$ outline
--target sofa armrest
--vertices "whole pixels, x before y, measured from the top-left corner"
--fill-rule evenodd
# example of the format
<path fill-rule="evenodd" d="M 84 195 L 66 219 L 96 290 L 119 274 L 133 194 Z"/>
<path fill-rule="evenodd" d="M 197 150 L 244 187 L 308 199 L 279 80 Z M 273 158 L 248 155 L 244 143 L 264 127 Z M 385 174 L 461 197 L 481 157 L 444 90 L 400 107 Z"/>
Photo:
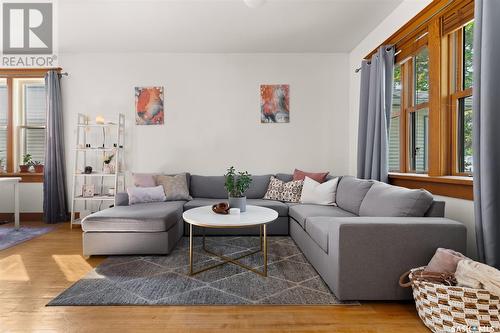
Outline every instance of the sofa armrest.
<path fill-rule="evenodd" d="M 128 192 L 117 192 L 115 198 L 115 206 L 128 206 L 129 204 Z"/>
<path fill-rule="evenodd" d="M 330 224 L 328 228 L 328 252 L 336 266 L 336 291 L 340 299 L 371 299 L 375 300 L 406 299 L 411 298 L 410 290 L 398 287 L 398 277 L 409 269 L 426 265 L 439 247 L 449 248 L 464 253 L 466 248 L 466 228 L 463 224 L 446 218 L 416 217 L 351 217 L 349 218 L 330 218 Z"/>

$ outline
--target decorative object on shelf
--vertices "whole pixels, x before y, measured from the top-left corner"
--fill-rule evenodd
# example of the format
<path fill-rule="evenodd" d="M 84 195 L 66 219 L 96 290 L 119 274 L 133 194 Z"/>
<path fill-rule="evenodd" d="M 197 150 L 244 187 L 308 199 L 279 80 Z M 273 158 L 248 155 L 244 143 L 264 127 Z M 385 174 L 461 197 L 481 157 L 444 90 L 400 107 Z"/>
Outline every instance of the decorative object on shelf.
<path fill-rule="evenodd" d="M 252 181 L 251 175 L 247 171 L 243 172 L 236 172 L 235 168 L 232 166 L 226 171 L 228 172 L 224 175 L 225 179 L 225 187 L 228 192 L 229 206 L 232 208 L 239 208 L 241 212 L 246 212 L 246 196 L 244 196 L 244 192 L 248 189 Z"/>
<path fill-rule="evenodd" d="M 5 173 L 5 168 L 4 159 L 2 158 L 0 158 L 0 173 Z"/>
<path fill-rule="evenodd" d="M 43 173 L 44 171 L 44 166 L 42 162 L 38 161 L 33 161 L 32 164 L 35 173 Z"/>
<path fill-rule="evenodd" d="M 82 197 L 89 198 L 90 198 L 94 197 L 95 191 L 95 185 L 93 184 L 84 184 L 82 187 Z"/>
<path fill-rule="evenodd" d="M 225 215 L 229 214 L 230 208 L 229 209 L 229 204 L 225 202 L 221 202 L 223 203 L 214 204 L 212 207 L 212 211 L 217 214 L 220 214 Z"/>
<path fill-rule="evenodd" d="M 33 163 L 31 154 L 24 154 L 23 157 L 23 164 L 19 166 L 20 170 L 21 173 L 25 173 L 29 172 L 30 168 L 31 167 Z"/>
<path fill-rule="evenodd" d="M 93 168 L 90 166 L 85 166 L 84 171 L 85 174 L 92 174 Z"/>
<path fill-rule="evenodd" d="M 261 123 L 289 123 L 290 115 L 290 107 L 289 98 L 290 86 L 287 84 L 282 84 L 278 85 L 260 85 L 261 109 Z"/>
<path fill-rule="evenodd" d="M 102 125 L 105 124 L 105 120 L 103 116 L 99 115 L 98 115 L 95 120 L 96 124 Z"/>
<path fill-rule="evenodd" d="M 135 96 L 136 118 L 136 125 L 160 125 L 164 124 L 164 87 L 135 87 Z"/>
<path fill-rule="evenodd" d="M 110 155 L 106 157 L 105 158 L 103 162 L 104 163 L 103 168 L 103 173 L 106 174 L 113 174 L 115 171 L 114 165 L 112 164 L 111 163 L 115 155 L 113 154 Z"/>

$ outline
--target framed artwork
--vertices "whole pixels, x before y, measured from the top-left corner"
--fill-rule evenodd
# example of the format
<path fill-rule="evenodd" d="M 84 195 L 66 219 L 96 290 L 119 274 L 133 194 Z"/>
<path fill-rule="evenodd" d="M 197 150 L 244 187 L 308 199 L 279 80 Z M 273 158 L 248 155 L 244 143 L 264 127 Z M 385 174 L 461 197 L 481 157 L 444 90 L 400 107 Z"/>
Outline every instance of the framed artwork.
<path fill-rule="evenodd" d="M 261 104 L 260 103 L 261 123 L 289 123 L 290 119 L 290 86 L 287 84 L 281 84 L 277 85 L 261 85 L 260 90 Z"/>
<path fill-rule="evenodd" d="M 160 125 L 164 124 L 164 87 L 135 87 L 135 96 L 136 118 L 136 125 Z"/>
<path fill-rule="evenodd" d="M 95 194 L 95 185 L 93 184 L 85 184 L 83 185 L 82 186 L 82 197 L 89 198 L 89 197 L 93 197 Z"/>

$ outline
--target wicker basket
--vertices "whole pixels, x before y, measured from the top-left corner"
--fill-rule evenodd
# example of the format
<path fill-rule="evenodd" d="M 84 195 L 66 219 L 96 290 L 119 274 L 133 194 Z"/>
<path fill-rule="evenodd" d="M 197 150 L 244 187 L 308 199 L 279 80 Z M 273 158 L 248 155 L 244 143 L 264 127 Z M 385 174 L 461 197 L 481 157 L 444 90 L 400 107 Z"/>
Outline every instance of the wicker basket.
<path fill-rule="evenodd" d="M 421 267 L 412 270 L 409 274 L 414 298 L 419 316 L 423 322 L 431 331 L 436 333 L 449 332 L 500 332 L 500 327 L 499 312 L 500 306 L 499 297 L 491 294 L 487 291 L 482 289 L 476 289 L 444 285 L 420 280 L 413 279 L 414 273 L 422 270 L 426 267 Z"/>

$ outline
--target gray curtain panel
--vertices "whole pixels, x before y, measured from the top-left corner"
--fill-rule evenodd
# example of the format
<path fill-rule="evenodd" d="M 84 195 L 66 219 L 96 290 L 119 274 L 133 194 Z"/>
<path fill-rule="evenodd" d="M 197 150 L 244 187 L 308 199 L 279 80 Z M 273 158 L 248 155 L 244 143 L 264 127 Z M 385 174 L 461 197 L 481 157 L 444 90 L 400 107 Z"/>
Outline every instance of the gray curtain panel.
<path fill-rule="evenodd" d="M 384 182 L 388 182 L 388 133 L 392 100 L 392 91 L 394 64 L 394 47 L 390 46 L 382 46 L 372 57 L 370 61 L 363 61 L 361 68 L 360 101 L 358 134 L 357 173 L 358 178 L 379 180 Z"/>
<path fill-rule="evenodd" d="M 479 259 L 489 265 L 500 268 L 500 130 L 500 95 L 499 91 L 500 83 L 500 19 L 500 0 L 475 0 L 474 50 L 473 66 L 474 70 L 473 95 L 473 166 L 476 233 Z"/>
<path fill-rule="evenodd" d="M 63 115 L 61 97 L 60 75 L 54 70 L 49 70 L 45 77 L 47 114 L 45 156 L 43 199 L 44 222 L 49 223 L 55 223 L 68 221 L 68 215 L 66 191 L 65 159 L 64 146 Z"/>

